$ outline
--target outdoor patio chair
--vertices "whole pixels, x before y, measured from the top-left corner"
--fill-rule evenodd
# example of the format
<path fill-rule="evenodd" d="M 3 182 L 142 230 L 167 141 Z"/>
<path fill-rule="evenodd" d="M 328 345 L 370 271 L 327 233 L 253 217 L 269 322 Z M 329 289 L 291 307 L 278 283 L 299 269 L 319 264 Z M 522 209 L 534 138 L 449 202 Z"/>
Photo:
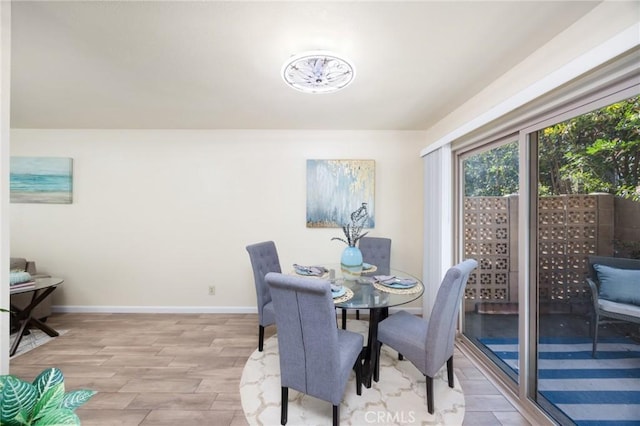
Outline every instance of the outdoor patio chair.
<path fill-rule="evenodd" d="M 631 274 L 637 278 L 640 274 L 640 259 L 619 258 L 599 256 L 588 256 L 590 278 L 586 279 L 591 290 L 593 310 L 591 333 L 593 338 L 592 351 L 592 357 L 596 358 L 598 339 L 598 331 L 601 317 L 640 324 L 640 288 L 637 283 L 632 282 L 633 278 L 629 278 L 629 273 L 621 270 L 632 270 Z M 601 265 L 603 268 L 593 265 Z"/>

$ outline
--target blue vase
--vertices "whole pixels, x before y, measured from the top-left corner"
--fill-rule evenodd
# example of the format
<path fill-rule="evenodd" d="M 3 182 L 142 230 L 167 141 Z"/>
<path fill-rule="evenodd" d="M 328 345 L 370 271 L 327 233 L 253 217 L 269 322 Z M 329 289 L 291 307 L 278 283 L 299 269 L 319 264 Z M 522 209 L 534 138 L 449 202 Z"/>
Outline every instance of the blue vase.
<path fill-rule="evenodd" d="M 358 247 L 347 246 L 343 252 L 341 258 L 341 268 L 344 275 L 346 279 L 352 278 L 359 277 L 362 271 L 363 261 L 362 253 Z"/>

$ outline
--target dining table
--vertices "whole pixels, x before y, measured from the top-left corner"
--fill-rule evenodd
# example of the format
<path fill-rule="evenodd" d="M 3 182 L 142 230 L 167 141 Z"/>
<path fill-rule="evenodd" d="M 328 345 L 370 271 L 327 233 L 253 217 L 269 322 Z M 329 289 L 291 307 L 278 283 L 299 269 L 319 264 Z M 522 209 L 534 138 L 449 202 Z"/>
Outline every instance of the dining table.
<path fill-rule="evenodd" d="M 314 275 L 318 278 L 328 280 L 332 285 L 335 308 L 369 310 L 369 324 L 366 345 L 363 349 L 363 384 L 370 389 L 372 379 L 378 381 L 379 375 L 377 358 L 379 354 L 377 347 L 377 341 L 378 323 L 388 316 L 389 308 L 407 304 L 421 297 L 424 292 L 424 285 L 419 278 L 409 273 L 392 268 L 384 270 L 380 270 L 374 265 L 365 264 L 361 273 L 354 274 L 341 268 L 339 263 L 324 263 L 315 265 L 310 269 L 295 268 L 296 275 Z"/>

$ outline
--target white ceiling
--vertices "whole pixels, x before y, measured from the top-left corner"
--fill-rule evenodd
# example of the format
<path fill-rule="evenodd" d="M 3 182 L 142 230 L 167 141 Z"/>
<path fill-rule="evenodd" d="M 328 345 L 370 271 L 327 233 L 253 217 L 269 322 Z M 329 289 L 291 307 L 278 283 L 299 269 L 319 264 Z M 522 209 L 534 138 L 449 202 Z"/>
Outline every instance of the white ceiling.
<path fill-rule="evenodd" d="M 423 130 L 436 122 L 595 7 L 599 2 L 561 1 L 384 2 L 344 2 L 145 1 L 13 2 L 12 12 L 11 128 L 143 128 L 208 129 L 372 129 Z M 280 76 L 281 65 L 290 55 L 312 49 L 326 49 L 348 56 L 354 63 L 358 73 L 353 83 L 342 92 L 310 96 L 286 87 Z"/>

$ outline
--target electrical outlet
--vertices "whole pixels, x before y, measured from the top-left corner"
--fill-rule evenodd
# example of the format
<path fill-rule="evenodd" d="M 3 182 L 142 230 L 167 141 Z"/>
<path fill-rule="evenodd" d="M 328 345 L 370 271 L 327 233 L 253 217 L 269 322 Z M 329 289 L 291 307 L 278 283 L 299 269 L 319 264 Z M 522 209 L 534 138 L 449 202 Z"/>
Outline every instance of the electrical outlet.
<path fill-rule="evenodd" d="M 209 291 L 209 295 L 211 296 L 215 295 L 215 286 L 212 285 L 208 287 Z"/>

